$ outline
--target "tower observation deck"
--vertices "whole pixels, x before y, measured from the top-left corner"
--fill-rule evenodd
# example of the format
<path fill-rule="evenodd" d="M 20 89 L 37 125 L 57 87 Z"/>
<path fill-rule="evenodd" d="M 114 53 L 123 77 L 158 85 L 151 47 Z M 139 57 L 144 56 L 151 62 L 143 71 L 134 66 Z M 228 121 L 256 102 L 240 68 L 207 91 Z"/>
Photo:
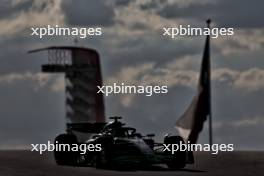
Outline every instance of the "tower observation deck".
<path fill-rule="evenodd" d="M 104 101 L 102 94 L 97 93 L 97 86 L 102 86 L 102 78 L 100 64 L 99 54 L 95 50 L 87 48 L 81 47 L 64 46 L 62 47 L 50 47 L 29 51 L 29 53 L 37 52 L 42 51 L 47 51 L 48 55 L 48 63 L 42 65 L 42 72 L 51 73 L 64 73 L 65 75 L 66 119 L 67 125 L 66 123 L 67 130 L 72 130 L 80 128 L 83 128 L 84 125 L 105 123 Z M 86 130 L 90 131 L 88 126 Z"/>

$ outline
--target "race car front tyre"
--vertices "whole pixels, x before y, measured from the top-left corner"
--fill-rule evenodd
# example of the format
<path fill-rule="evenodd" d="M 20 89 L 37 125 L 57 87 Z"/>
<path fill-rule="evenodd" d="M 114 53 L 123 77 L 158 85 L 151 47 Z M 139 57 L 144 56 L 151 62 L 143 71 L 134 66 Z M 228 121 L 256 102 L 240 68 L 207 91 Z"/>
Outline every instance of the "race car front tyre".
<path fill-rule="evenodd" d="M 80 156 L 79 153 L 80 152 L 72 151 L 62 151 L 54 150 L 54 156 L 55 160 L 58 165 L 63 165 L 74 166 L 78 165 L 78 161 Z M 73 144 L 77 144 L 77 138 L 75 135 L 71 134 L 59 134 L 55 139 L 54 143 L 57 144 L 66 144 L 71 146 Z"/>
<path fill-rule="evenodd" d="M 174 170 L 178 170 L 184 168 L 186 164 L 186 153 L 187 155 L 186 151 L 178 151 L 180 150 L 176 151 L 177 152 L 173 154 L 169 153 L 166 154 L 173 155 L 173 159 L 170 161 L 166 163 L 169 169 Z M 184 141 L 182 137 L 180 136 L 169 136 L 164 139 L 164 143 L 167 144 L 177 144 L 184 143 Z"/>

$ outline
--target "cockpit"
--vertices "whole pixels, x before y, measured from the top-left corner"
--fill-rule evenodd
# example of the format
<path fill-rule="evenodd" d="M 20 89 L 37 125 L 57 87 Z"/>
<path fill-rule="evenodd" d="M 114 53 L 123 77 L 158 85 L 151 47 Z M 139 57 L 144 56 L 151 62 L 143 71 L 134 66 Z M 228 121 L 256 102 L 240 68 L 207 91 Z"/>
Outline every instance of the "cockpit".
<path fill-rule="evenodd" d="M 124 127 L 125 124 L 117 120 L 121 119 L 121 117 L 110 117 L 110 119 L 114 119 L 114 121 L 112 121 L 106 124 L 104 128 L 103 129 L 103 133 L 111 134 L 114 137 L 135 137 L 136 131 L 136 129 L 134 128 L 128 127 Z"/>
<path fill-rule="evenodd" d="M 113 135 L 113 137 L 125 137 L 129 138 L 130 137 L 134 137 L 136 132 L 137 131 L 133 128 L 127 127 L 123 127 L 119 128 L 112 129 L 109 131 L 107 131 Z"/>

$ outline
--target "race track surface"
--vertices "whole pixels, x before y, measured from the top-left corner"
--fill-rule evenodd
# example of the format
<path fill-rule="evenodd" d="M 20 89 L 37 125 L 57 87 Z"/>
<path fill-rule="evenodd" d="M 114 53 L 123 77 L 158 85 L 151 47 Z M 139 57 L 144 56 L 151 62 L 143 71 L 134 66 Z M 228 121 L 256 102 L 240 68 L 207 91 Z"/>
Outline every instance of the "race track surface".
<path fill-rule="evenodd" d="M 199 176 L 214 176 L 212 175 L 221 176 L 264 176 L 264 152 L 227 152 L 216 155 L 200 152 L 195 154 L 196 162 L 194 165 L 188 165 L 185 169 L 177 171 L 169 171 L 166 166 L 160 165 L 149 168 L 138 170 L 121 171 L 115 170 L 100 170 L 88 167 L 77 167 L 57 166 L 54 162 L 51 154 L 40 155 L 36 153 L 28 151 L 0 151 L 0 176 L 90 176 L 88 175 L 95 176 L 116 176 L 121 175 L 128 176 L 132 175 L 149 176 L 155 175 L 156 176 L 169 175 L 178 176 L 192 175 Z"/>

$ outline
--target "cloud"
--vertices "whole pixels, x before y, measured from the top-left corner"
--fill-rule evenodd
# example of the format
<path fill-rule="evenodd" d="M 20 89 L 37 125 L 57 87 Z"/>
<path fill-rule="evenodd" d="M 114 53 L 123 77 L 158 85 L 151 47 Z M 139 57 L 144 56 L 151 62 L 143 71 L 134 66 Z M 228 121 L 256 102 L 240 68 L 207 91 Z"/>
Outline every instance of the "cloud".
<path fill-rule="evenodd" d="M 17 0 L 2 0 L 0 10 L 0 19 L 9 18 L 15 16 L 17 12 L 21 11 L 21 9 L 25 10 L 29 10 L 32 5 L 32 0 L 23 0 L 25 1 Z"/>
<path fill-rule="evenodd" d="M 117 6 L 126 6 L 135 1 L 137 0 L 114 0 L 114 4 Z"/>
<path fill-rule="evenodd" d="M 263 69 L 253 68 L 246 70 L 242 71 L 238 71 L 229 69 L 224 68 L 226 69 L 218 69 L 214 71 L 213 70 L 212 78 L 220 83 L 224 83 L 230 85 L 234 88 L 238 90 L 240 89 L 241 90 L 248 92 L 252 92 L 257 91 L 264 90 L 264 71 Z"/>
<path fill-rule="evenodd" d="M 130 67 L 122 68 L 116 75 L 116 77 L 112 77 L 108 79 L 107 83 L 120 82 L 125 82 L 129 81 L 129 83 L 135 84 L 139 82 L 140 82 L 140 80 L 141 76 L 150 71 L 153 69 L 154 65 L 153 63 L 147 63 L 134 67 Z"/>
<path fill-rule="evenodd" d="M 110 85 L 114 83 L 124 83 L 127 85 L 151 85 L 155 86 L 158 85 L 162 86 L 165 85 L 169 87 L 169 89 L 176 86 L 181 86 L 194 87 L 196 86 L 197 78 L 198 75 L 197 72 L 189 70 L 174 70 L 177 64 L 176 65 L 175 63 L 173 68 L 172 65 L 168 64 L 167 67 L 163 68 L 156 68 L 154 63 L 146 63 L 144 64 L 122 68 L 119 72 L 117 72 L 111 77 L 106 81 L 106 85 L 108 84 Z M 123 106 L 127 107 L 134 103 L 133 100 L 134 99 L 136 95 L 122 95 L 124 96 L 120 96 L 120 100 Z M 178 63 L 181 64 L 181 62 Z"/>
<path fill-rule="evenodd" d="M 40 73 L 36 73 L 26 72 L 24 73 L 11 73 L 3 75 L 0 75 L 0 86 L 3 85 L 7 84 L 12 85 L 16 84 L 19 82 L 30 82 L 30 84 L 35 92 L 42 88 L 46 88 L 51 91 L 56 92 L 63 92 L 64 88 L 64 77 L 60 76 L 55 76 L 50 74 Z"/>
<path fill-rule="evenodd" d="M 190 65 L 193 59 L 192 57 L 183 57 L 183 58 L 175 60 L 167 64 L 163 67 L 156 67 L 154 63 L 147 63 L 140 65 L 125 67 L 116 73 L 106 81 L 106 84 L 112 85 L 114 83 L 124 83 L 128 85 L 164 85 L 168 86 L 169 90 L 175 87 L 187 87 L 193 89 L 197 88 L 198 82 L 198 78 L 199 72 L 194 65 Z M 225 86 L 235 90 L 249 94 L 259 91 L 264 90 L 264 69 L 253 68 L 246 70 L 239 71 L 226 68 L 218 68 L 212 70 L 212 79 L 213 83 L 217 86 Z M 127 107 L 133 103 L 134 95 L 126 95 L 124 96 L 120 96 L 120 100 L 123 105 Z"/>
<path fill-rule="evenodd" d="M 56 76 L 50 76 L 38 73 L 14 73 L 7 75 L 0 75 L 0 94 L 1 98 L 0 105 L 2 107 L 0 110 L 1 117 L 0 132 L 0 148 L 14 148 L 29 147 L 31 143 L 45 143 L 49 140 L 53 140 L 55 136 L 64 131 L 64 123 L 65 125 L 64 116 L 64 91 L 57 91 L 55 92 L 51 90 L 50 86 L 52 86 L 56 80 Z"/>
<path fill-rule="evenodd" d="M 263 2 L 258 0 L 254 0 L 250 2 L 250 7 L 248 2 L 236 0 L 232 1 L 224 0 L 219 1 L 204 1 L 204 3 L 198 3 L 192 2 L 185 6 L 181 6 L 177 1 L 173 3 L 168 3 L 161 8 L 157 10 L 158 14 L 165 18 L 183 18 L 189 20 L 196 20 L 200 21 L 208 18 L 212 18 L 214 22 L 220 26 L 224 26 L 242 28 L 253 28 L 264 27 L 263 21 L 259 20 L 259 15 L 262 11 Z"/>
<path fill-rule="evenodd" d="M 264 88 L 264 70 L 259 69 L 255 68 L 254 68 L 247 70 L 243 72 L 240 72 L 240 74 L 238 78 L 234 83 L 235 86 L 242 89 L 249 91 L 256 91 L 263 90 Z"/>
<path fill-rule="evenodd" d="M 252 30 L 244 29 L 234 30 L 234 35 L 227 38 L 228 37 L 222 37 L 220 36 L 217 40 L 213 40 L 213 43 L 217 50 L 218 50 L 224 55 L 229 55 L 235 53 L 239 53 L 245 51 L 245 50 L 250 51 L 256 51 L 263 48 L 264 44 L 264 28 L 260 28 L 256 29 L 250 29 Z"/>
<path fill-rule="evenodd" d="M 264 146 L 261 139 L 262 139 L 262 135 L 258 135 L 261 133 L 264 123 L 263 116 L 253 116 L 251 117 L 245 117 L 235 120 L 231 118 L 228 119 L 230 120 L 222 121 L 214 121 L 213 125 L 214 133 L 214 139 L 215 143 L 230 143 L 234 144 L 235 151 L 236 150 L 262 150 Z"/>
<path fill-rule="evenodd" d="M 59 76 L 59 78 L 58 76 L 50 86 L 51 91 L 56 92 L 63 92 L 65 89 L 65 81 L 64 76 Z"/>
<path fill-rule="evenodd" d="M 112 5 L 106 1 L 102 0 L 93 1 L 79 0 L 78 1 L 74 0 L 64 0 L 66 1 L 62 1 L 62 9 L 65 15 L 65 19 L 66 23 L 70 25 L 89 26 L 108 26 L 113 24 L 115 15 L 114 10 Z"/>
<path fill-rule="evenodd" d="M 215 121 L 213 126 L 215 130 L 221 129 L 222 128 L 228 126 L 231 128 L 240 128 L 249 127 L 253 127 L 257 125 L 264 125 L 264 118 L 260 116 L 257 116 L 253 117 L 244 117 L 237 120 L 230 119 L 232 120 L 228 121 Z"/>
<path fill-rule="evenodd" d="M 30 31 L 30 27 L 35 26 L 42 26 L 49 25 L 47 24 L 53 25 L 57 24 L 60 25 L 64 23 L 64 17 L 62 13 L 61 12 L 61 0 L 48 0 L 44 1 L 38 0 L 34 0 L 36 1 L 27 1 L 27 8 L 21 8 L 23 9 L 15 8 L 16 6 L 20 6 L 22 2 L 20 1 L 12 1 L 17 3 L 10 3 L 6 5 L 10 8 L 14 8 L 12 15 L 8 18 L 4 18 L 0 19 L 0 35 L 2 36 L 6 36 L 10 37 L 15 34 L 27 30 L 25 31 Z M 26 32 L 27 35 L 29 35 L 29 32 L 28 33 Z"/>
<path fill-rule="evenodd" d="M 42 87 L 45 86 L 51 77 L 50 75 L 46 74 L 37 73 L 35 74 L 28 72 L 27 72 L 23 74 L 21 73 L 12 73 L 0 76 L 0 84 L 10 84 L 14 83 L 18 81 L 21 81 L 30 80 L 35 83 L 34 85 L 38 87 Z"/>
<path fill-rule="evenodd" d="M 196 69 L 196 64 L 191 66 L 192 59 L 194 58 L 188 57 L 182 57 L 184 58 L 174 60 L 168 63 L 163 67 L 158 67 L 153 63 L 147 63 L 123 68 L 108 79 L 107 83 L 120 82 L 127 82 L 133 84 L 142 84 L 147 85 L 149 84 L 166 85 L 170 87 L 177 86 L 195 87 L 198 83 L 199 70 Z M 256 91 L 264 89 L 264 70 L 257 68 L 253 68 L 246 70 L 239 71 L 226 68 L 217 68 L 212 70 L 212 80 L 217 84 L 225 84 L 231 86 L 236 89 L 239 89 L 247 91 Z M 191 57 L 196 57 L 195 55 Z"/>
<path fill-rule="evenodd" d="M 254 117 L 252 118 L 243 118 L 239 120 L 232 122 L 230 124 L 235 127 L 251 126 L 260 125 L 264 125 L 264 118 L 262 117 Z"/>

